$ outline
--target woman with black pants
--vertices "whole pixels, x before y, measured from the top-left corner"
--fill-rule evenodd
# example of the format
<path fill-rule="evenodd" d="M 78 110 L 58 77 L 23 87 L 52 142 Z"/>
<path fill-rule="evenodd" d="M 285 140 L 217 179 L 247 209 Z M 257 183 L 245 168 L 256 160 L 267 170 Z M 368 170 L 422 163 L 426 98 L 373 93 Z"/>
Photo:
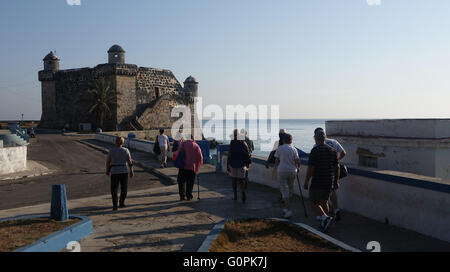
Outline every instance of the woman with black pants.
<path fill-rule="evenodd" d="M 131 179 L 134 175 L 133 166 L 130 153 L 128 149 L 123 147 L 124 141 L 124 137 L 117 137 L 115 143 L 115 147 L 111 148 L 107 157 L 106 166 L 106 175 L 111 177 L 111 191 L 113 206 L 113 210 L 118 210 L 118 199 L 117 194 L 119 185 L 120 183 L 121 190 L 119 207 L 121 208 L 125 207 L 125 201 L 127 194 L 128 173 Z M 128 170 L 127 163 L 129 168 Z"/>

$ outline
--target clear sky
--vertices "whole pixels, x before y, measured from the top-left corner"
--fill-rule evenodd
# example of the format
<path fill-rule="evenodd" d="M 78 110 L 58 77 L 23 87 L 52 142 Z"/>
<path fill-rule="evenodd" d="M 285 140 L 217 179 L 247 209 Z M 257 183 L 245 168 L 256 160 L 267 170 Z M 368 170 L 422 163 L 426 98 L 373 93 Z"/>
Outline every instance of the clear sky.
<path fill-rule="evenodd" d="M 381 0 L 381 6 L 368 5 L 367 0 L 134 0 L 81 0 L 81 6 L 68 6 L 65 0 L 3 0 L 0 9 L 0 119 L 19 119 L 22 112 L 26 119 L 39 119 L 41 114 L 40 84 L 36 73 L 43 68 L 42 58 L 53 49 L 61 60 L 61 69 L 88 67 L 107 62 L 107 49 L 114 44 L 120 44 L 126 51 L 126 62 L 138 65 L 172 70 L 180 82 L 192 74 L 199 82 L 199 92 L 206 104 L 279 104 L 281 118 L 450 118 L 450 0 Z"/>

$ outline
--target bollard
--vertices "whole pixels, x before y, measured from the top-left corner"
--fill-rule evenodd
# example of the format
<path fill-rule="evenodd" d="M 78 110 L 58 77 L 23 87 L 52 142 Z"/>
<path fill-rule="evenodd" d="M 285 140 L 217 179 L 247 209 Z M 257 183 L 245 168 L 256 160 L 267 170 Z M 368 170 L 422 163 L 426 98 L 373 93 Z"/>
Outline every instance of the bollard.
<path fill-rule="evenodd" d="M 69 219 L 68 207 L 67 204 L 66 189 L 64 184 L 60 184 L 56 185 L 52 185 L 52 191 L 51 210 L 50 215 L 51 219 L 53 219 L 59 221 L 65 221 Z"/>

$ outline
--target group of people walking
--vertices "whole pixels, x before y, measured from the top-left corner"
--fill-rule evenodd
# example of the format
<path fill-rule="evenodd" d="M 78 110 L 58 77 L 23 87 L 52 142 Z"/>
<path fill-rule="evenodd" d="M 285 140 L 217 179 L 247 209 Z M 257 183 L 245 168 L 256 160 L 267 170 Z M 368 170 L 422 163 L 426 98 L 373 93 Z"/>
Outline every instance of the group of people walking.
<path fill-rule="evenodd" d="M 320 226 L 325 232 L 333 220 L 340 220 L 341 215 L 337 198 L 336 191 L 339 187 L 339 178 L 341 177 L 339 161 L 347 154 L 338 141 L 331 139 L 327 139 L 326 134 L 323 128 L 317 128 L 314 132 L 314 136 L 315 144 L 309 155 L 303 189 L 309 190 L 309 200 L 312 208 L 316 215 L 316 219 L 320 222 Z M 273 177 L 278 180 L 280 188 L 281 196 L 285 206 L 283 210 L 285 219 L 292 216 L 290 200 L 293 194 L 293 187 L 295 178 L 297 178 L 300 171 L 300 160 L 297 149 L 292 145 L 292 135 L 288 134 L 285 130 L 280 130 L 279 137 L 279 141 L 275 143 L 274 149 L 269 156 L 266 162 L 266 167 L 269 168 L 269 163 L 274 162 L 274 171 Z M 331 202 L 332 210 L 327 202 Z"/>
<path fill-rule="evenodd" d="M 340 169 L 339 161 L 347 154 L 337 140 L 327 139 L 324 129 L 318 127 L 314 132 L 315 144 L 310 153 L 303 188 L 309 191 L 309 199 L 311 206 L 322 229 L 326 230 L 333 220 L 340 220 L 340 212 L 336 192 L 339 187 Z M 273 179 L 278 181 L 282 200 L 284 204 L 283 214 L 286 219 L 292 216 L 291 198 L 293 194 L 294 183 L 300 172 L 300 159 L 297 148 L 293 146 L 293 137 L 283 129 L 279 132 L 279 139 L 276 143 L 266 162 L 266 167 L 269 168 L 270 163 L 274 163 Z M 254 148 L 253 142 L 249 138 L 246 131 L 236 129 L 231 136 L 227 157 L 227 170 L 232 180 L 233 200 L 238 200 L 238 186 L 241 192 L 241 200 L 245 203 L 247 196 L 248 171 L 252 162 L 251 155 Z M 179 187 L 180 200 L 191 200 L 193 196 L 192 192 L 197 174 L 203 161 L 202 151 L 193 138 L 185 140 L 180 130 L 175 137 L 173 147 L 174 161 L 179 170 L 177 180 Z M 132 178 L 134 174 L 133 165 L 129 150 L 123 147 L 124 139 L 117 136 L 115 147 L 111 148 L 107 157 L 106 168 L 106 174 L 111 176 L 111 191 L 114 211 L 125 206 L 128 177 Z M 164 130 L 160 130 L 160 134 L 156 137 L 155 148 L 159 148 L 159 160 L 162 167 L 167 167 L 167 155 L 170 150 L 169 138 L 164 134 Z M 121 188 L 120 200 L 117 196 L 119 184 Z M 330 209 L 329 202 L 332 204 Z"/>

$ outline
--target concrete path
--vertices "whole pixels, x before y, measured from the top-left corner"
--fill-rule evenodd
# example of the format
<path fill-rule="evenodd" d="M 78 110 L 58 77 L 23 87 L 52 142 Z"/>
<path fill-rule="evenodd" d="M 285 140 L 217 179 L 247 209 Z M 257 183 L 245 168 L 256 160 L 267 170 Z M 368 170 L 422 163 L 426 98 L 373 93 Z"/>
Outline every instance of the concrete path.
<path fill-rule="evenodd" d="M 53 173 L 42 172 L 38 170 L 28 171 L 19 175 L 14 174 L 8 175 L 4 178 L 15 177 L 22 177 L 18 179 L 9 179 L 3 180 L 0 177 L 0 210 L 36 205 L 50 202 L 51 198 L 51 185 L 65 183 L 67 191 L 67 196 L 69 200 L 103 195 L 109 193 L 110 189 L 110 184 L 109 179 L 105 174 L 105 154 L 78 142 L 87 138 L 85 137 L 63 136 L 59 134 L 37 134 L 37 138 L 32 138 L 28 150 L 28 164 L 32 166 L 32 161 L 36 162 L 48 169 Z M 129 185 L 129 191 L 147 189 L 166 186 L 168 182 L 163 182 L 157 177 L 137 166 L 135 172 L 134 182 Z"/>
<path fill-rule="evenodd" d="M 278 199 L 278 191 L 271 188 L 253 183 L 248 185 L 248 198 L 246 203 L 231 200 L 232 196 L 231 182 L 226 175 L 215 173 L 215 168 L 206 164 L 201 170 L 200 179 L 200 194 L 201 200 L 197 200 L 197 183 L 195 187 L 194 200 L 180 202 L 177 185 L 169 185 L 162 187 L 129 192 L 127 207 L 115 212 L 111 210 L 109 195 L 79 199 L 69 201 L 70 212 L 88 216 L 92 219 L 95 232 L 81 242 L 82 251 L 196 251 L 215 224 L 224 219 L 266 217 L 280 217 L 282 213 L 282 206 Z M 335 238 L 364 251 L 369 241 L 380 241 L 382 251 L 450 251 L 450 244 L 410 231 L 384 224 L 353 214 L 344 212 L 342 221 L 331 226 L 328 234 Z M 151 155 L 140 152 L 132 152 L 133 158 L 145 167 L 154 170 L 156 175 L 165 174 L 167 180 L 176 175 L 177 169 L 173 168 L 158 169 L 158 163 Z M 24 214 L 49 212 L 50 204 L 0 211 L 0 218 Z M 312 216 L 312 211 L 308 208 L 309 219 L 304 217 L 301 200 L 297 197 L 293 202 L 295 209 L 292 221 L 305 223 L 315 228 L 318 224 Z M 89 144 L 96 144 L 100 150 L 109 147 L 103 143 L 92 141 Z"/>

